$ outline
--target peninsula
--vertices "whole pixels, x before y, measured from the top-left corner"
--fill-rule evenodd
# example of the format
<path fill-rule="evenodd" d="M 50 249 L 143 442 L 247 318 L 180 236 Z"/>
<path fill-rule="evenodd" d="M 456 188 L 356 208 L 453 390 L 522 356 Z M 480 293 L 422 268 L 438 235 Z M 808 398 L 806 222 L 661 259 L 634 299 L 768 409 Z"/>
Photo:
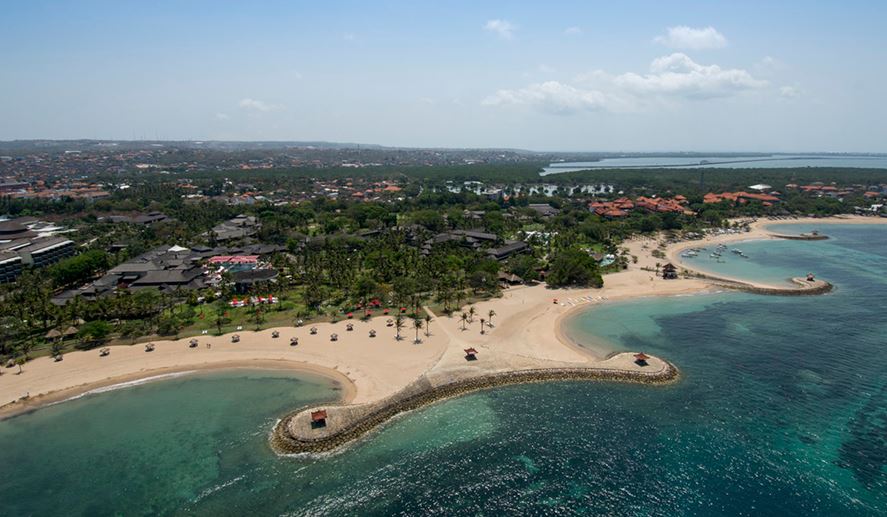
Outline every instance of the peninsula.
<path fill-rule="evenodd" d="M 272 442 L 280 452 L 322 451 L 339 447 L 399 413 L 448 397 L 494 386 L 524 382 L 577 379 L 656 383 L 670 382 L 678 378 L 678 369 L 664 358 L 646 356 L 641 350 L 605 356 L 591 343 L 573 343 L 560 332 L 561 319 L 597 304 L 640 297 L 683 295 L 718 289 L 732 288 L 783 294 L 822 292 L 829 283 L 820 281 L 792 286 L 777 286 L 734 279 L 697 276 L 689 270 L 672 281 L 654 273 L 658 241 L 641 237 L 625 242 L 628 254 L 638 257 L 626 270 L 608 275 L 603 289 L 549 289 L 542 285 L 507 288 L 501 297 L 476 303 L 467 319 L 431 314 L 427 329 L 398 331 L 386 316 L 299 327 L 276 327 L 257 332 L 239 331 L 236 340 L 230 335 L 196 337 L 196 346 L 188 339 L 154 341 L 149 353 L 144 344 L 112 347 L 104 357 L 97 350 L 70 352 L 60 362 L 44 356 L 28 363 L 21 376 L 9 373 L 0 376 L 0 401 L 3 415 L 11 415 L 99 388 L 153 376 L 212 368 L 270 368 L 293 369 L 324 376 L 338 384 L 341 394 L 337 402 L 303 409 L 284 417 L 273 431 Z M 765 229 L 771 221 L 759 220 L 750 224 L 749 231 L 708 236 L 693 245 L 776 238 Z M 868 224 L 886 222 L 881 219 L 846 217 L 814 220 L 818 223 Z M 691 243 L 675 241 L 666 245 L 666 256 L 673 258 Z M 814 221 L 798 219 L 793 223 L 810 223 Z"/>

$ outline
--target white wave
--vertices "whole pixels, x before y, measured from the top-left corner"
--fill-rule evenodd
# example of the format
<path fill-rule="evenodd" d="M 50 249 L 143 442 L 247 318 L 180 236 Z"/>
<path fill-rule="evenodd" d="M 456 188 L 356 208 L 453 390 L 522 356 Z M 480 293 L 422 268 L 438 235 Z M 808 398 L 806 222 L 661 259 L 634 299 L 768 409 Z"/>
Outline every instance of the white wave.
<path fill-rule="evenodd" d="M 184 376 L 196 372 L 196 370 L 187 370 L 189 371 L 176 372 L 151 376 L 139 379 L 119 383 L 107 386 L 99 387 L 59 401 L 47 404 L 49 406 L 75 400 L 90 395 L 108 392 L 131 387 L 162 380 Z"/>

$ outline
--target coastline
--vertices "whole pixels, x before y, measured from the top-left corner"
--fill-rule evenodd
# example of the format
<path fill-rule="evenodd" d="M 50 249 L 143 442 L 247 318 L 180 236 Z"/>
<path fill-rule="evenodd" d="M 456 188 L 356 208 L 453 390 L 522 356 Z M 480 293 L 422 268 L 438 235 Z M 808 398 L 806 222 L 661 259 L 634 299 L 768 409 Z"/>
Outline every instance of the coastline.
<path fill-rule="evenodd" d="M 321 378 L 330 382 L 336 391 L 341 392 L 336 402 L 345 404 L 350 403 L 356 395 L 357 389 L 351 380 L 339 372 L 307 363 L 298 363 L 287 361 L 245 360 L 189 366 L 176 366 L 136 372 L 91 383 L 87 383 L 31 397 L 0 407 L 0 421 L 20 415 L 32 412 L 42 408 L 76 399 L 107 388 L 111 389 L 118 386 L 122 389 L 135 385 L 141 381 L 153 382 L 175 377 L 217 371 L 256 370 L 293 372 Z"/>
<path fill-rule="evenodd" d="M 463 330 L 458 318 L 433 316 L 429 334 L 422 333 L 420 343 L 413 343 L 413 332 L 405 331 L 401 340 L 394 340 L 394 329 L 385 324 L 386 315 L 366 321 L 356 320 L 316 324 L 318 335 L 309 334 L 308 328 L 280 327 L 258 331 L 242 330 L 240 343 L 231 343 L 231 335 L 197 337 L 200 343 L 196 349 L 188 348 L 187 339 L 156 341 L 156 351 L 145 353 L 141 344 L 114 346 L 110 355 L 99 359 L 97 350 L 70 352 L 57 364 L 46 356 L 27 363 L 21 376 L 9 371 L 0 376 L 0 419 L 73 397 L 100 388 L 161 375 L 189 371 L 241 368 L 297 370 L 326 377 L 342 387 L 341 398 L 323 408 L 366 408 L 390 399 L 422 379 L 428 379 L 433 390 L 475 382 L 480 378 L 501 379 L 512 376 L 507 384 L 542 381 L 522 380 L 523 372 L 546 372 L 545 380 L 568 379 L 577 375 L 600 378 L 620 369 L 631 376 L 646 375 L 645 368 L 634 363 L 631 353 L 604 354 L 573 341 L 563 330 L 567 319 L 600 303 L 648 297 L 691 295 L 731 287 L 722 283 L 731 279 L 713 278 L 684 278 L 666 281 L 650 272 L 658 260 L 651 255 L 659 240 L 641 236 L 623 244 L 638 259 L 629 264 L 629 269 L 608 275 L 602 289 L 549 289 L 543 285 L 518 287 L 505 290 L 500 298 L 476 303 L 476 320 Z M 673 243 L 664 248 L 668 259 L 684 248 L 710 243 L 773 239 L 766 226 L 776 224 L 883 224 L 885 219 L 859 217 L 831 219 L 759 220 L 753 223 L 751 232 L 707 237 L 701 240 Z M 478 331 L 477 320 L 495 310 L 495 325 L 489 325 L 483 335 Z M 477 361 L 465 361 L 463 349 L 474 348 L 479 352 Z M 653 366 L 677 368 L 664 360 L 651 357 Z M 300 338 L 299 346 L 289 346 L 291 336 Z M 379 337 L 368 338 L 367 330 L 376 329 Z M 329 333 L 338 332 L 339 340 L 331 343 Z M 344 324 L 353 323 L 355 331 L 347 331 Z M 280 338 L 270 337 L 273 330 L 280 332 Z M 24 393 L 32 394 L 25 400 L 19 400 Z M 294 414 L 310 411 L 305 408 Z"/>

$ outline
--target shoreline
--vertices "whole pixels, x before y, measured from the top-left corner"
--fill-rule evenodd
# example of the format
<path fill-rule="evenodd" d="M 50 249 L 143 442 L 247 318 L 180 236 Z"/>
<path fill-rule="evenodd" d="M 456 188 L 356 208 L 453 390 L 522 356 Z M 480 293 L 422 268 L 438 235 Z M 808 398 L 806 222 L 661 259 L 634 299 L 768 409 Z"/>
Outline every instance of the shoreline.
<path fill-rule="evenodd" d="M 176 377 L 219 371 L 254 370 L 292 372 L 318 377 L 330 382 L 334 390 L 340 392 L 337 402 L 345 404 L 350 403 L 356 395 L 357 389 L 351 380 L 337 371 L 306 363 L 299 363 L 288 361 L 246 360 L 240 361 L 222 362 L 191 366 L 177 366 L 141 371 L 115 377 L 110 377 L 101 381 L 83 384 L 13 402 L 0 407 L 0 421 L 36 411 L 43 408 L 77 399 L 107 388 L 119 387 L 125 389 L 143 381 L 149 382 L 160 381 Z"/>
<path fill-rule="evenodd" d="M 807 288 L 799 289 L 797 279 L 788 279 L 785 284 L 779 285 L 728 276 L 695 267 L 680 260 L 680 254 L 688 249 L 715 244 L 737 244 L 743 242 L 777 240 L 785 239 L 790 240 L 819 241 L 828 240 L 830 236 L 822 235 L 812 238 L 774 233 L 769 227 L 779 225 L 878 225 L 887 224 L 887 218 L 847 215 L 824 218 L 814 218 L 806 217 L 788 220 L 758 219 L 750 223 L 750 231 L 732 234 L 708 235 L 701 239 L 674 243 L 667 246 L 665 252 L 666 260 L 693 274 L 697 277 L 716 282 L 724 282 L 723 287 L 743 290 L 759 294 L 793 295 L 802 294 L 821 294 L 829 291 L 831 287 L 826 287 L 820 284 Z"/>
<path fill-rule="evenodd" d="M 141 344 L 113 346 L 111 356 L 99 358 L 97 350 L 70 352 L 58 364 L 43 356 L 26 364 L 21 376 L 7 371 L 0 378 L 0 420 L 108 386 L 172 373 L 243 368 L 291 370 L 314 374 L 333 381 L 342 392 L 338 400 L 327 403 L 327 407 L 365 410 L 403 394 L 405 389 L 426 378 L 433 393 L 447 385 L 458 386 L 484 379 L 518 379 L 532 371 L 547 381 L 579 375 L 599 379 L 621 369 L 631 377 L 652 370 L 635 364 L 631 352 L 605 353 L 607 347 L 588 348 L 570 338 L 563 327 L 568 319 L 599 304 L 649 297 L 693 295 L 736 287 L 723 282 L 732 282 L 754 287 L 753 283 L 720 278 L 688 278 L 665 280 L 651 272 L 658 259 L 651 257 L 660 237 L 639 236 L 622 244 L 636 257 L 626 270 L 607 275 L 604 288 L 564 289 L 552 290 L 543 285 L 517 287 L 504 290 L 501 297 L 475 303 L 475 320 L 464 329 L 457 317 L 434 316 L 428 334 L 423 332 L 419 343 L 413 343 L 413 332 L 405 331 L 401 340 L 394 340 L 395 330 L 385 324 L 388 315 L 364 320 L 344 320 L 338 323 L 317 323 L 318 335 L 310 334 L 305 327 L 276 327 L 258 331 L 242 330 L 240 343 L 231 343 L 231 334 L 198 336 L 199 348 L 188 348 L 187 339 L 156 341 L 155 352 L 145 353 Z M 716 242 L 774 239 L 765 226 L 780 224 L 883 224 L 887 219 L 848 217 L 831 219 L 759 220 L 752 223 L 752 232 L 711 236 L 701 240 L 672 243 L 665 249 L 667 260 L 681 249 Z M 496 325 L 489 324 L 484 334 L 478 333 L 477 320 L 494 309 Z M 478 351 L 478 361 L 466 361 L 463 351 L 470 347 Z M 678 369 L 663 359 L 650 357 L 651 365 Z M 815 294 L 790 287 L 771 294 Z M 299 337 L 300 345 L 290 347 L 290 337 Z M 338 332 L 338 342 L 329 341 L 329 332 Z M 310 408 L 301 408 L 286 417 L 306 413 Z M 378 330 L 378 337 L 368 338 L 368 329 Z M 472 391 L 495 387 L 497 380 Z M 509 381 L 501 385 L 544 380 Z M 354 332 L 345 330 L 346 322 L 354 325 Z M 270 334 L 276 330 L 281 336 L 275 340 Z M 23 393 L 36 394 L 20 401 Z"/>

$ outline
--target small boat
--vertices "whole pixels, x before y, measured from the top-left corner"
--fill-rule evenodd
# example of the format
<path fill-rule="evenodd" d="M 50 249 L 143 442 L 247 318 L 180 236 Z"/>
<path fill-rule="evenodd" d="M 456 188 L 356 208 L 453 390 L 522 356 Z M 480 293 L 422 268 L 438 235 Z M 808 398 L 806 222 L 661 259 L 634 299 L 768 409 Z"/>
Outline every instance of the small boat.
<path fill-rule="evenodd" d="M 736 248 L 735 248 L 730 251 L 735 254 L 742 255 L 743 253 L 740 249 Z"/>

